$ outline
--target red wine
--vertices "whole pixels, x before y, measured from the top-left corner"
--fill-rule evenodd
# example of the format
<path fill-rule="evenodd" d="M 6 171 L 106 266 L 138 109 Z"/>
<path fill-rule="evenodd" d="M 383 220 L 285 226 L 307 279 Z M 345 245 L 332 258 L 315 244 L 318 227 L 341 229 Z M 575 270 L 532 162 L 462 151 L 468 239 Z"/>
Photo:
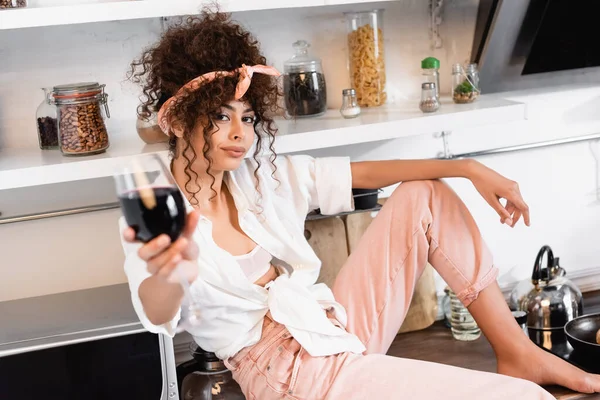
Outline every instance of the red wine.
<path fill-rule="evenodd" d="M 184 228 L 186 215 L 184 203 L 181 193 L 177 188 L 167 187 L 154 187 L 150 189 L 154 192 L 155 200 L 155 204 L 150 210 L 147 205 L 148 201 L 144 202 L 139 190 L 127 192 L 119 196 L 122 211 L 129 226 L 135 230 L 136 234 L 136 239 L 146 243 L 161 234 L 167 234 L 173 242 L 178 238 Z"/>

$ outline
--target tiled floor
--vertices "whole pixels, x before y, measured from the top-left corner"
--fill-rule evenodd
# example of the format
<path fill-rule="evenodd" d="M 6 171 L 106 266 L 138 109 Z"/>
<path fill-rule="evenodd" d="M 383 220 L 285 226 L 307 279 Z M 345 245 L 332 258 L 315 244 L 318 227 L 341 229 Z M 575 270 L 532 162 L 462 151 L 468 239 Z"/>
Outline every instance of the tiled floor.
<path fill-rule="evenodd" d="M 440 322 L 436 322 L 433 326 L 422 331 L 401 334 L 397 336 L 388 353 L 393 356 L 417 359 L 490 372 L 495 372 L 496 362 L 494 354 L 489 343 L 484 337 L 472 342 L 461 342 L 453 339 L 449 330 Z M 559 399 L 563 400 L 570 399 L 600 400 L 600 394 L 592 395 L 581 395 L 559 387 L 546 388 Z M 585 313 L 600 312 L 600 292 L 595 292 L 586 296 L 585 307 Z"/>

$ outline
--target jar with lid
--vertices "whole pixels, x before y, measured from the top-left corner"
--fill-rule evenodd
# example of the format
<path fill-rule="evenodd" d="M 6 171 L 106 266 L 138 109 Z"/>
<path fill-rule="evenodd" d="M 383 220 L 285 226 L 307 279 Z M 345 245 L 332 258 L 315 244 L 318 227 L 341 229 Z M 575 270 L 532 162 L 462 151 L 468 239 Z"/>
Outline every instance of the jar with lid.
<path fill-rule="evenodd" d="M 327 107 L 327 93 L 325 76 L 323 72 L 321 59 L 310 56 L 308 51 L 310 44 L 304 40 L 299 40 L 292 44 L 295 52 L 293 57 L 284 63 L 284 92 L 285 104 L 288 114 L 294 117 L 313 117 L 323 115 Z"/>
<path fill-rule="evenodd" d="M 454 64 L 452 69 L 453 79 L 452 92 L 453 101 L 460 104 L 473 102 L 477 99 L 480 93 L 479 82 L 479 76 L 476 64 L 468 64 L 463 67 L 460 63 Z"/>
<path fill-rule="evenodd" d="M 109 138 L 104 119 L 110 117 L 107 101 L 107 95 L 104 91 L 105 85 L 94 82 L 88 82 L 55 86 L 52 92 L 53 102 L 57 109 L 60 148 L 63 155 L 70 156 L 90 155 L 104 152 L 109 146 Z"/>
<path fill-rule="evenodd" d="M 192 342 L 189 348 L 194 360 L 178 365 L 177 370 L 178 380 L 181 380 L 180 386 L 181 390 L 180 397 L 183 400 L 244 400 L 245 398 L 240 387 L 233 378 L 231 373 L 224 364 L 222 360 L 218 359 L 215 354 L 205 351 Z"/>
<path fill-rule="evenodd" d="M 340 112 L 343 117 L 347 119 L 358 117 L 360 115 L 361 111 L 360 107 L 357 102 L 355 89 L 349 88 L 342 91 L 343 100 L 342 98 L 342 105 L 340 109 Z"/>
<path fill-rule="evenodd" d="M 435 112 L 439 109 L 440 105 L 438 98 L 436 94 L 436 84 L 432 82 L 423 82 L 422 85 L 421 99 L 419 105 L 420 110 L 425 113 Z"/>
<path fill-rule="evenodd" d="M 378 9 L 365 12 L 346 13 L 348 36 L 348 45 L 350 76 L 351 85 L 356 91 L 358 104 L 362 107 L 369 107 L 380 106 L 386 102 L 387 96 L 385 89 L 386 85 L 386 76 L 384 52 L 383 9 Z"/>
<path fill-rule="evenodd" d="M 5 9 L 22 8 L 27 7 L 27 0 L 0 0 L 0 10 Z"/>
<path fill-rule="evenodd" d="M 436 87 L 436 96 L 439 101 L 440 96 L 439 93 L 440 88 L 439 77 L 439 72 L 440 64 L 439 60 L 433 57 L 428 57 L 423 59 L 421 63 L 421 67 L 423 71 L 423 75 L 425 80 L 425 82 L 434 83 Z"/>
<path fill-rule="evenodd" d="M 40 149 L 45 150 L 58 150 L 58 129 L 57 112 L 56 107 L 51 103 L 50 95 L 53 89 L 47 88 L 41 88 L 44 92 L 44 99 L 37 109 L 36 114 L 36 120 L 39 145 Z"/>

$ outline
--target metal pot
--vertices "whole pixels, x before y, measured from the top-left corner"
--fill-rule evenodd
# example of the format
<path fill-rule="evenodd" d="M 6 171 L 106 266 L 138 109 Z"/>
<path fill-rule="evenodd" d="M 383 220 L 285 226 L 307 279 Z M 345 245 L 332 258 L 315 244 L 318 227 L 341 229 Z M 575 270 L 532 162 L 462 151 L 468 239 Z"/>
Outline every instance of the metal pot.
<path fill-rule="evenodd" d="M 559 258 L 554 256 L 550 247 L 546 245 L 540 249 L 535 261 L 531 281 L 522 281 L 511 293 L 509 306 L 514 310 L 527 311 L 527 329 L 545 330 L 563 329 L 566 323 L 583 314 L 583 297 L 581 292 L 573 282 L 565 278 L 566 272 L 559 264 Z M 543 269 L 542 260 L 547 254 L 547 266 Z"/>
<path fill-rule="evenodd" d="M 600 314 L 591 314 L 589 315 L 581 316 L 574 319 L 566 324 L 564 329 L 567 339 L 573 348 L 589 355 L 597 359 L 600 355 L 600 345 L 596 339 L 597 332 L 600 330 Z"/>

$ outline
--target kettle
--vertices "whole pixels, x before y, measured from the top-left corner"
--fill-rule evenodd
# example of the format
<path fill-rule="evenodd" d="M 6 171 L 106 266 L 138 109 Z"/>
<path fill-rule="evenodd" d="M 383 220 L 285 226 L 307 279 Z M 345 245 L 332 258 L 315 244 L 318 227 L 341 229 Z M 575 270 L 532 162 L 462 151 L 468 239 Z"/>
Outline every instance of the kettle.
<path fill-rule="evenodd" d="M 546 245 L 540 249 L 535 261 L 531 280 L 523 281 L 514 288 L 510 295 L 509 306 L 514 311 L 525 311 L 527 315 L 527 328 L 535 330 L 548 330 L 563 329 L 565 324 L 571 320 L 583 314 L 583 297 L 581 292 L 575 284 L 565 277 L 566 272 L 559 264 L 559 257 L 555 258 L 550 246 Z M 543 269 L 542 264 L 543 257 L 547 254 L 547 266 Z"/>
<path fill-rule="evenodd" d="M 232 377 L 232 373 L 228 370 L 223 361 L 216 357 L 214 353 L 206 351 L 196 345 L 195 342 L 190 342 L 189 349 L 193 359 L 177 366 L 178 383 L 181 390 L 181 400 L 246 400 L 240 387 Z"/>

